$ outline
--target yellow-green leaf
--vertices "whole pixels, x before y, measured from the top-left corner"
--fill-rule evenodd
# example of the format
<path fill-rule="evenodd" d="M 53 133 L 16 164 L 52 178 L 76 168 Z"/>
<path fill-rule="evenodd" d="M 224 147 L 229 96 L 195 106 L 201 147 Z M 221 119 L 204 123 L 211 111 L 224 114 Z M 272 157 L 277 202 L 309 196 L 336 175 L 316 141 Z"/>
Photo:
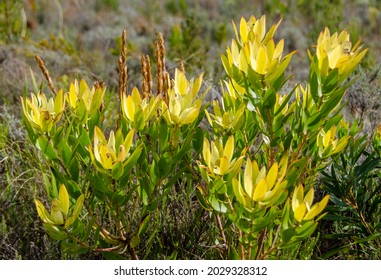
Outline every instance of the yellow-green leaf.
<path fill-rule="evenodd" d="M 51 213 L 51 217 L 53 221 L 56 225 L 60 225 L 64 223 L 64 220 L 62 212 L 60 208 L 58 200 L 55 198 L 53 198 L 52 203 Z"/>
<path fill-rule="evenodd" d="M 184 73 L 185 72 L 179 71 L 181 70 L 176 69 L 175 75 L 175 79 L 177 88 L 179 94 L 183 96 L 187 94 L 188 82 Z"/>
<path fill-rule="evenodd" d="M 123 144 L 123 145 L 125 149 L 125 152 L 127 155 L 131 147 L 133 141 L 134 133 L 134 129 L 131 129 L 127 135 Z"/>
<path fill-rule="evenodd" d="M 194 99 L 197 95 L 201 87 L 203 79 L 203 74 L 200 74 L 200 75 L 195 81 L 192 88 L 192 95 Z"/>
<path fill-rule="evenodd" d="M 329 144 L 331 140 L 331 130 L 330 130 L 324 135 L 323 140 L 323 145 L 325 149 Z"/>
<path fill-rule="evenodd" d="M 105 169 L 112 169 L 113 163 L 116 159 L 115 154 L 111 151 L 108 149 L 106 145 L 100 145 L 99 150 L 100 162 Z"/>
<path fill-rule="evenodd" d="M 262 75 L 266 74 L 268 62 L 268 58 L 267 53 L 265 46 L 261 45 L 258 50 L 258 51 L 256 59 L 256 67 L 255 71 L 259 74 L 263 74 Z"/>
<path fill-rule="evenodd" d="M 48 112 L 50 111 L 45 110 L 40 112 L 40 118 L 39 122 L 41 130 L 44 132 L 49 132 L 51 129 L 53 125 L 53 120 L 52 115 Z"/>
<path fill-rule="evenodd" d="M 249 198 L 245 193 L 242 188 L 241 183 L 241 179 L 242 178 L 238 177 L 239 179 L 238 181 L 235 177 L 232 182 L 233 188 L 234 193 L 238 201 L 239 202 L 246 207 L 250 209 L 251 207 L 251 202 Z"/>
<path fill-rule="evenodd" d="M 64 90 L 60 89 L 55 98 L 54 103 L 54 112 L 57 114 L 63 110 L 64 106 L 64 100 L 63 91 Z"/>
<path fill-rule="evenodd" d="M 219 173 L 217 174 L 222 175 L 223 175 L 227 173 L 229 170 L 229 161 L 225 156 L 220 159 Z"/>
<path fill-rule="evenodd" d="M 265 35 L 266 29 L 266 18 L 264 14 L 259 20 L 257 20 L 254 26 L 254 31 L 257 36 L 259 36 L 260 41 L 262 41 Z"/>
<path fill-rule="evenodd" d="M 135 105 L 131 96 L 128 96 L 126 100 L 126 102 L 125 113 L 127 117 L 130 121 L 134 122 L 135 109 Z"/>
<path fill-rule="evenodd" d="M 49 223 L 53 224 L 54 223 L 51 218 L 49 214 L 44 206 L 40 201 L 36 199 L 35 201 L 36 209 L 37 207 L 37 212 L 39 216 L 44 223 Z"/>
<path fill-rule="evenodd" d="M 244 188 L 247 194 L 252 198 L 253 196 L 253 189 L 252 172 L 252 163 L 249 158 L 246 163 L 246 165 L 244 173 Z"/>
<path fill-rule="evenodd" d="M 242 43 L 243 43 L 247 41 L 248 32 L 247 27 L 247 23 L 245 19 L 243 18 L 245 17 L 241 17 L 240 24 L 240 32 Z"/>
<path fill-rule="evenodd" d="M 254 201 L 261 201 L 264 197 L 266 193 L 267 189 L 267 184 L 266 179 L 262 178 L 256 186 L 254 191 L 253 198 Z"/>
<path fill-rule="evenodd" d="M 306 204 L 308 211 L 311 207 L 313 202 L 314 196 L 314 190 L 312 187 L 307 193 L 305 196 L 304 201 L 304 203 Z"/>
<path fill-rule="evenodd" d="M 230 136 L 227 141 L 225 145 L 223 156 L 225 156 L 228 160 L 228 162 L 230 162 L 232 158 L 234 150 L 234 136 Z"/>
<path fill-rule="evenodd" d="M 329 200 L 330 196 L 328 195 L 326 195 L 320 202 L 316 203 L 306 215 L 304 218 L 304 220 L 310 220 L 314 218 L 322 212 L 326 206 Z"/>
<path fill-rule="evenodd" d="M 66 188 L 63 184 L 60 186 L 59 193 L 59 204 L 60 208 L 63 213 L 65 218 L 66 218 L 69 210 L 69 196 Z"/>
<path fill-rule="evenodd" d="M 209 141 L 205 138 L 204 137 L 203 146 L 203 157 L 205 162 L 211 170 L 211 163 L 210 146 Z"/>
<path fill-rule="evenodd" d="M 303 203 L 304 189 L 302 185 L 300 184 L 299 184 L 294 191 L 292 201 L 292 207 L 293 211 L 297 211 L 296 210 L 299 206 L 299 205 Z"/>
<path fill-rule="evenodd" d="M 80 82 L 79 89 L 79 96 L 83 97 L 81 96 L 83 96 L 85 92 L 89 90 L 89 88 L 85 80 L 82 79 Z"/>
<path fill-rule="evenodd" d="M 69 102 L 71 106 L 71 107 L 75 109 L 77 106 L 77 93 L 75 85 L 75 83 L 72 83 L 70 86 L 69 94 L 68 96 Z M 77 86 L 78 88 L 78 85 Z"/>
<path fill-rule="evenodd" d="M 295 219 L 299 222 L 301 222 L 305 214 L 306 210 L 306 206 L 304 204 L 300 204 L 294 211 L 294 215 Z"/>
<path fill-rule="evenodd" d="M 180 117 L 179 115 L 179 120 L 181 124 L 189 124 L 193 122 L 197 117 L 199 113 L 199 108 L 195 107 L 190 107 L 192 108 L 187 108 L 181 112 Z"/>
<path fill-rule="evenodd" d="M 273 187 L 277 179 L 278 173 L 278 164 L 276 161 L 271 167 L 269 171 L 268 172 L 266 179 L 267 182 L 268 190 L 271 190 Z"/>
<path fill-rule="evenodd" d="M 81 195 L 80 195 L 76 202 L 74 206 L 74 210 L 73 211 L 72 216 L 74 219 L 75 221 L 78 218 L 81 212 L 84 201 L 84 197 L 85 198 L 83 194 Z"/>

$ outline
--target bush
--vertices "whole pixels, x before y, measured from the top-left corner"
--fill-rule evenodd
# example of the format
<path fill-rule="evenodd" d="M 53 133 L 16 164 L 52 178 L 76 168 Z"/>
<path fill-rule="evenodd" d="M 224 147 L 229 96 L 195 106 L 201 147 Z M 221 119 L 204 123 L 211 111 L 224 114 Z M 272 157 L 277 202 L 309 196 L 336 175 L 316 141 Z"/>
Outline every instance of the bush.
<path fill-rule="evenodd" d="M 346 31 L 333 34 L 327 29 L 320 33 L 314 54 L 309 52 L 311 62 L 309 80 L 306 86 L 296 85 L 288 94 L 279 94 L 289 79 L 284 73 L 295 51 L 283 56 L 284 41 L 275 42 L 273 37 L 280 23 L 274 25 L 266 32 L 266 16 L 256 19 L 253 15 L 249 20 L 241 19 L 239 29 L 234 25 L 236 37 L 221 59 L 228 78 L 222 82 L 222 101 L 212 101 L 212 111 L 202 102 L 206 92 L 200 93 L 203 77 L 202 73 L 195 79 L 188 79 L 183 68 L 177 69 L 172 79 L 166 69 L 164 43 L 161 34 L 155 44 L 156 66 L 156 85 L 153 81 L 149 56 L 142 56 L 142 89 L 135 88 L 128 94 L 125 33 L 123 33 L 121 52 L 118 63 L 120 108 L 115 128 L 111 130 L 105 124 L 105 88 L 100 82 L 90 86 L 84 81 L 74 81 L 68 90 L 56 90 L 41 59 L 37 59 L 55 96 L 49 98 L 40 92 L 21 99 L 28 138 L 45 156 L 49 164 L 52 180 L 46 184 L 51 202 L 50 211 L 36 198 L 35 203 L 44 227 L 52 238 L 61 241 L 62 248 L 70 254 L 79 254 L 89 251 L 103 252 L 106 257 L 158 258 L 158 251 L 166 252 L 166 246 L 173 246 L 173 253 L 166 257 L 177 258 L 176 249 L 185 246 L 172 239 L 173 244 L 167 245 L 157 224 L 170 222 L 166 207 L 172 193 L 183 193 L 186 201 L 194 197 L 210 216 L 206 229 L 213 237 L 215 230 L 219 236 L 213 245 L 219 257 L 225 259 L 275 259 L 288 255 L 281 252 L 297 247 L 314 232 L 331 196 L 316 199 L 315 188 L 317 176 L 348 144 L 352 136 L 337 133 L 342 129 L 341 101 L 349 84 L 348 77 L 365 54 L 356 43 L 353 47 Z M 204 213 L 197 206 L 196 215 L 189 219 L 194 221 Z M 188 240 L 200 243 L 200 236 L 190 235 Z M 205 116 L 211 127 L 205 129 Z M 193 248 L 201 245 L 194 243 Z"/>

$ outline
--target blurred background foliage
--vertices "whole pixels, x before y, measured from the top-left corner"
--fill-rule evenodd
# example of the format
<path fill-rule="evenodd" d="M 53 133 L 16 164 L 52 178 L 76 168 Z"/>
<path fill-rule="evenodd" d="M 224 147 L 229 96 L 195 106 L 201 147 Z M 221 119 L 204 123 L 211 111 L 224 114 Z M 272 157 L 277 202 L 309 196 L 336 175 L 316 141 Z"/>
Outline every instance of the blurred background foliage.
<path fill-rule="evenodd" d="M 348 29 L 353 42 L 361 39 L 369 51 L 355 75 L 357 80 L 348 90 L 346 97 L 345 117 L 350 122 L 357 120 L 362 138 L 356 138 L 342 155 L 338 156 L 333 165 L 322 173 L 322 192 L 329 192 L 337 198 L 330 207 L 332 211 L 339 206 L 340 212 L 335 211 L 325 219 L 312 239 L 297 250 L 286 252 L 282 258 L 289 259 L 324 258 L 347 259 L 365 258 L 372 259 L 381 257 L 380 239 L 380 155 L 377 151 L 381 146 L 371 145 L 372 133 L 381 122 L 380 106 L 381 102 L 381 2 L 377 0 L 202 0 L 95 0 L 0 0 L 0 259 L 64 259 L 70 257 L 62 253 L 58 244 L 48 238 L 37 217 L 33 201 L 35 197 L 44 197 L 43 181 L 50 179 L 40 175 L 47 167 L 39 153 L 27 142 L 21 121 L 21 108 L 18 97 L 27 94 L 33 89 L 30 70 L 34 73 L 39 87 L 46 92 L 50 91 L 34 59 L 35 54 L 42 56 L 57 87 L 67 86 L 74 78 L 87 80 L 90 84 L 97 80 L 107 84 L 107 112 L 111 119 L 117 107 L 117 90 L 118 80 L 117 59 L 121 45 L 120 37 L 123 29 L 127 29 L 127 51 L 128 79 L 131 86 L 141 86 L 140 56 L 144 53 L 153 57 L 154 48 L 152 43 L 158 32 L 162 32 L 166 41 L 168 70 L 173 73 L 175 67 L 182 63 L 190 77 L 204 72 L 205 86 L 211 86 L 207 99 L 211 100 L 220 97 L 219 81 L 224 75 L 220 57 L 234 36 L 231 20 L 238 22 L 241 16 L 248 17 L 253 14 L 258 17 L 265 13 L 270 23 L 283 18 L 278 34 L 286 39 L 285 53 L 298 49 L 289 67 L 293 75 L 292 82 L 304 82 L 308 77 L 308 58 L 305 50 L 315 43 L 320 31 L 327 25 L 332 31 Z M 168 213 L 162 213 L 165 223 L 158 222 L 157 229 L 163 238 L 149 242 L 154 246 L 167 250 L 149 250 L 155 253 L 148 258 L 160 259 L 171 258 L 185 259 L 220 258 L 214 249 L 217 232 L 208 221 L 209 217 L 192 197 L 184 197 L 185 193 L 173 192 L 167 197 Z M 90 253 L 79 257 L 90 259 L 105 257 Z M 192 186 L 178 186 L 186 189 Z"/>

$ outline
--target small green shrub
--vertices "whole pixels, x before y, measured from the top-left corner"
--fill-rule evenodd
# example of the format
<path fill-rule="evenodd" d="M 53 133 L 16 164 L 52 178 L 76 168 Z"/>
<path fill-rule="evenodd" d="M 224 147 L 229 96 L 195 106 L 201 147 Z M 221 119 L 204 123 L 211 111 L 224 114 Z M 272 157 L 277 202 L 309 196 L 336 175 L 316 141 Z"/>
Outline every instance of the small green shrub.
<path fill-rule="evenodd" d="M 337 226 L 337 231 L 323 237 L 335 241 L 336 245 L 333 249 L 323 255 L 324 258 L 335 256 L 347 259 L 355 258 L 372 259 L 379 259 L 380 255 L 380 247 L 381 235 L 380 231 L 381 223 L 380 219 L 381 203 L 380 189 L 381 163 L 379 150 L 381 146 L 380 138 L 381 132 L 378 128 L 373 138 L 373 149 L 369 150 L 369 140 L 366 135 L 361 137 L 355 136 L 361 131 L 354 125 L 351 127 L 344 127 L 340 134 L 342 135 L 351 135 L 351 139 L 346 149 L 338 156 L 334 160 L 327 171 L 322 172 L 322 180 L 324 188 L 331 196 L 332 205 L 327 208 L 328 214 L 325 219 L 334 220 Z"/>

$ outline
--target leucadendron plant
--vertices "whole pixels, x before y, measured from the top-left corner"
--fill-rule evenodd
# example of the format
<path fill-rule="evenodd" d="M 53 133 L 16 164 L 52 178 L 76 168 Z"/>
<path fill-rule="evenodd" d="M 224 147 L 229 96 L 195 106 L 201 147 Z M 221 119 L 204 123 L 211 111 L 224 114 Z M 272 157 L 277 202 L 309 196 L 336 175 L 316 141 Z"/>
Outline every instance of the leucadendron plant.
<path fill-rule="evenodd" d="M 204 140 L 203 155 L 198 164 L 204 181 L 198 188 L 198 196 L 203 206 L 214 214 L 221 234 L 221 241 L 229 258 L 252 259 L 281 258 L 281 250 L 294 246 L 311 236 L 317 226 L 318 222 L 325 214 L 324 209 L 330 199 L 329 195 L 316 197 L 315 192 L 317 175 L 329 162 L 348 145 L 349 136 L 338 137 L 336 132 L 340 126 L 342 104 L 341 103 L 346 88 L 351 84 L 346 80 L 367 51 L 361 51 L 358 43 L 352 47 L 347 31 L 331 34 L 327 28 L 320 34 L 317 44 L 309 55 L 311 62 L 309 80 L 306 85 L 296 85 L 292 91 L 284 94 L 280 93 L 289 78 L 285 76 L 286 69 L 294 53 L 284 54 L 284 41 L 275 42 L 273 37 L 280 23 L 274 25 L 266 32 L 266 16 L 257 19 L 253 16 L 249 20 L 241 19 L 239 29 L 233 24 L 236 35 L 222 60 L 228 79 L 222 83 L 222 100 L 213 102 L 213 112 L 205 112 L 212 129 L 212 141 Z M 233 241 L 225 236 L 228 228 L 237 235 Z"/>
<path fill-rule="evenodd" d="M 47 231 L 52 238 L 60 240 L 64 250 L 71 254 L 79 254 L 91 250 L 102 252 L 108 257 L 114 257 L 116 253 L 134 259 L 147 257 L 149 252 L 138 249 L 144 247 L 149 248 L 158 231 L 150 228 L 150 236 L 146 234 L 152 219 L 154 224 L 163 199 L 171 188 L 186 174 L 194 174 L 192 162 L 202 147 L 202 132 L 198 125 L 203 117 L 201 88 L 202 74 L 196 79 L 188 79 L 184 71 L 176 69 L 172 80 L 166 70 L 164 42 L 160 34 L 156 46 L 156 63 L 157 83 L 154 93 L 150 63 L 148 56 L 142 56 L 143 83 L 141 92 L 135 87 L 128 93 L 127 84 L 125 33 L 123 33 L 123 44 L 119 64 L 120 77 L 119 84 L 120 111 L 118 120 L 114 127 L 105 127 L 105 100 L 106 88 L 99 82 L 90 87 L 84 80 L 72 82 L 68 89 L 56 91 L 42 60 L 37 58 L 54 96 L 49 98 L 43 93 L 39 92 L 21 100 L 26 128 L 30 139 L 47 158 L 51 173 L 51 181 L 46 180 L 48 193 L 51 206 L 45 205 L 39 200 L 35 200 L 37 211 Z M 142 242 L 143 236 L 151 240 Z"/>
<path fill-rule="evenodd" d="M 142 55 L 142 87 L 128 90 L 126 60 L 126 35 L 123 31 L 121 54 L 118 61 L 120 110 L 114 128 L 105 121 L 105 102 L 106 88 L 98 81 L 91 87 L 83 80 L 73 82 L 68 89 L 56 91 L 42 60 L 36 58 L 55 96 L 49 98 L 42 92 L 33 93 L 31 98 L 21 98 L 25 124 L 29 138 L 48 160 L 51 180 L 45 180 L 50 208 L 36 198 L 37 212 L 50 236 L 60 241 L 64 250 L 74 255 L 91 250 L 101 252 L 110 258 L 119 255 L 134 259 L 147 257 L 153 241 L 159 233 L 153 228 L 167 194 L 181 181 L 188 180 L 194 187 L 187 196 L 195 194 L 201 206 L 213 216 L 220 235 L 217 246 L 222 258 L 256 259 L 279 258 L 283 249 L 297 245 L 311 235 L 322 217 L 330 197 L 315 195 L 315 180 L 318 172 L 346 147 L 350 136 L 339 137 L 341 101 L 348 85 L 348 77 L 365 53 L 357 44 L 352 48 L 347 31 L 330 35 L 328 29 L 321 33 L 314 51 L 309 53 L 311 64 L 309 81 L 305 86 L 297 85 L 290 93 L 280 94 L 287 80 L 285 72 L 294 52 L 284 55 L 284 41 L 275 42 L 273 37 L 280 22 L 266 31 L 266 17 L 258 19 L 252 17 L 247 21 L 242 18 L 238 29 L 234 24 L 236 37 L 221 59 L 229 79 L 222 81 L 222 100 L 214 101 L 209 112 L 203 103 L 202 74 L 197 79 L 189 79 L 182 66 L 175 70 L 173 79 L 166 70 L 164 41 L 161 35 L 155 45 L 156 67 L 156 86 L 153 82 L 149 56 Z M 210 125 L 200 124 L 205 116 Z"/>

